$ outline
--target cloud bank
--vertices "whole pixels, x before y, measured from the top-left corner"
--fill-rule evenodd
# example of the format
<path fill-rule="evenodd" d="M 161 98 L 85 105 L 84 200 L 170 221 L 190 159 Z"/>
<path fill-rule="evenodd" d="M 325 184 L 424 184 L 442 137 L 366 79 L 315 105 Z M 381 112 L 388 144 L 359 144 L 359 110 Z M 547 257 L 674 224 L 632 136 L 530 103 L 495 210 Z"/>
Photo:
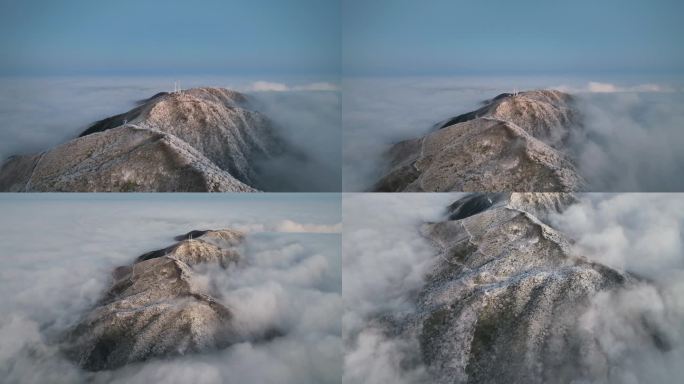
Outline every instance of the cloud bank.
<path fill-rule="evenodd" d="M 643 93 L 666 92 L 675 92 L 676 88 L 670 85 L 654 83 L 649 83 L 629 85 L 621 85 L 613 83 L 590 81 L 584 85 L 575 86 L 567 85 L 553 86 L 552 88 L 565 92 L 576 93 L 582 93 L 586 92 L 591 93 L 628 93 L 632 92 Z"/>
<path fill-rule="evenodd" d="M 583 195 L 580 203 L 572 206 L 563 213 L 551 216 L 552 224 L 575 240 L 573 252 L 597 262 L 631 273 L 644 281 L 634 287 L 614 292 L 602 292 L 592 299 L 589 309 L 581 315 L 579 329 L 596 334 L 611 370 L 611 383 L 677 383 L 684 373 L 681 362 L 684 357 L 684 245 L 684 194 L 631 194 L 614 195 L 590 194 Z"/>
<path fill-rule="evenodd" d="M 308 191 L 337 192 L 341 191 L 341 167 L 342 161 L 340 107 L 340 96 L 338 92 L 324 92 L 307 90 L 301 91 L 255 92 L 250 94 L 254 108 L 266 115 L 274 124 L 276 129 L 297 153 L 256 162 L 257 168 L 261 170 L 261 177 L 264 181 L 264 189 L 271 191 Z"/>
<path fill-rule="evenodd" d="M 420 226 L 426 221 L 435 221 L 441 219 L 448 204 L 457 199 L 460 194 L 345 194 L 343 198 L 344 223 L 343 250 L 343 298 L 344 302 L 343 337 L 345 348 L 344 383 L 409 383 L 424 379 L 425 372 L 420 364 L 406 369 L 405 362 L 414 359 L 418 350 L 415 341 L 392 338 L 384 334 L 380 323 L 384 317 L 398 316 L 413 310 L 411 295 L 422 287 L 425 275 L 430 269 L 437 256 L 435 249 L 419 232 Z"/>
<path fill-rule="evenodd" d="M 338 196 L 302 196 L 284 194 L 212 195 L 173 194 L 167 195 L 52 195 L 5 195 L 0 200 L 3 215 L 0 219 L 0 289 L 3 293 L 0 302 L 0 374 L 6 383 L 140 383 L 157 382 L 182 383 L 190 381 L 201 383 L 334 383 L 340 381 L 343 363 L 340 320 L 342 315 L 340 235 L 335 233 L 251 233 L 243 247 L 241 264 L 228 270 L 207 267 L 198 271 L 204 282 L 219 292 L 218 298 L 233 310 L 238 331 L 244 341 L 218 352 L 133 364 L 117 370 L 94 373 L 84 372 L 60 355 L 56 341 L 63 331 L 74 325 L 95 303 L 108 286 L 110 273 L 116 266 L 128 264 L 141 253 L 171 244 L 173 236 L 197 229 L 263 225 L 274 230 L 286 224 L 291 229 L 306 231 L 335 228 L 341 220 Z M 278 337 L 257 342 L 255 337 L 271 330 L 278 330 Z"/>
<path fill-rule="evenodd" d="M 305 84 L 289 86 L 283 83 L 264 81 L 256 81 L 244 89 L 245 91 L 258 92 L 276 92 L 299 91 L 337 91 L 338 87 L 334 84 L 329 82 L 317 82 Z"/>
<path fill-rule="evenodd" d="M 277 225 L 277 231 L 279 232 L 322 233 L 341 233 L 342 229 L 342 222 L 332 225 L 327 225 L 305 224 L 298 223 L 290 220 L 286 220 Z"/>

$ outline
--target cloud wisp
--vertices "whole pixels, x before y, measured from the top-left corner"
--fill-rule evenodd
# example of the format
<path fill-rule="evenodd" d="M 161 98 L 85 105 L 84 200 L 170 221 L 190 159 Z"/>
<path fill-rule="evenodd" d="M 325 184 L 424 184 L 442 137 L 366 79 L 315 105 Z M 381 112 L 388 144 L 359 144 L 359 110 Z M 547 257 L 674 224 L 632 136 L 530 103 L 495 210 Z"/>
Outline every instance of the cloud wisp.
<path fill-rule="evenodd" d="M 592 298 L 589 308 L 582 314 L 578 327 L 582 330 L 597 335 L 599 344 L 611 369 L 611 382 L 624 383 L 657 382 L 662 383 L 677 382 L 684 372 L 680 362 L 684 357 L 684 270 L 684 194 L 647 194 L 630 193 L 626 194 L 585 194 L 579 203 L 569 207 L 564 213 L 550 216 L 551 224 L 574 239 L 573 253 L 637 276 L 643 282 L 627 289 L 602 292 Z"/>
<path fill-rule="evenodd" d="M 627 85 L 622 85 L 613 83 L 593 81 L 590 81 L 582 85 L 563 85 L 553 86 L 552 88 L 560 91 L 574 93 L 646 93 L 669 92 L 674 92 L 678 89 L 671 85 L 652 83 L 646 83 Z"/>
<path fill-rule="evenodd" d="M 316 82 L 289 86 L 284 83 L 265 81 L 256 81 L 245 88 L 244 91 L 259 92 L 272 92 L 305 91 L 318 91 L 323 92 L 327 91 L 329 92 L 336 91 L 339 89 L 337 85 L 329 82 Z"/>
<path fill-rule="evenodd" d="M 345 194 L 343 198 L 344 219 L 343 254 L 343 298 L 344 302 L 343 337 L 345 348 L 344 383 L 411 383 L 424 378 L 425 372 L 420 364 L 405 370 L 404 365 L 407 360 L 415 360 L 416 349 L 415 341 L 392 338 L 384 334 L 381 324 L 383 317 L 391 318 L 413 310 L 411 295 L 422 287 L 425 275 L 430 269 L 437 256 L 436 251 L 428 241 L 420 235 L 420 226 L 426 221 L 435 221 L 441 218 L 448 203 L 458 198 L 459 194 Z"/>
<path fill-rule="evenodd" d="M 271 191 L 306 191 L 337 192 L 341 191 L 341 167 L 342 161 L 340 107 L 340 93 L 335 91 L 302 90 L 298 91 L 287 90 L 274 92 L 254 92 L 249 94 L 254 108 L 266 115 L 274 124 L 277 131 L 296 153 L 268 159 L 256 161 L 256 165 L 261 171 L 261 178 L 264 182 L 264 189 Z"/>

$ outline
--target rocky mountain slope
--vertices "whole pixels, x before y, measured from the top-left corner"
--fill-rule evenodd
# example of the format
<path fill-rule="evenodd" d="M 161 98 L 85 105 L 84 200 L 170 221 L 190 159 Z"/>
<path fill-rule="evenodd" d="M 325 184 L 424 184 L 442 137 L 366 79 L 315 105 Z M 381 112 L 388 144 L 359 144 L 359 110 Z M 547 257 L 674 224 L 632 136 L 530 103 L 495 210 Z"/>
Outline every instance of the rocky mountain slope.
<path fill-rule="evenodd" d="M 396 337 L 406 337 L 418 340 L 421 357 L 434 383 L 490 383 L 497 382 L 518 383 L 621 382 L 612 369 L 615 351 L 607 351 L 594 329 L 581 327 L 580 318 L 599 292 L 614 292 L 647 283 L 633 276 L 573 255 L 570 250 L 570 239 L 543 222 L 550 213 L 562 209 L 574 201 L 573 195 L 556 193 L 476 193 L 457 201 L 449 207 L 446 221 L 424 224 L 423 233 L 439 249 L 440 258 L 416 299 L 416 312 L 393 322 L 389 332 Z M 635 311 L 635 322 L 645 331 L 628 342 L 663 350 L 667 349 L 667 341 L 658 323 Z"/>
<path fill-rule="evenodd" d="M 9 191 L 253 191 L 259 187 L 258 173 L 253 164 L 254 159 L 268 158 L 284 151 L 284 145 L 277 137 L 271 125 L 263 115 L 246 108 L 246 98 L 241 94 L 227 89 L 211 88 L 196 88 L 177 93 L 159 93 L 128 112 L 96 122 L 78 137 L 39 154 L 12 157 L 0 168 L 0 190 Z"/>
<path fill-rule="evenodd" d="M 570 95 L 558 91 L 536 90 L 512 94 L 502 94 L 486 102 L 482 108 L 453 118 L 438 124 L 435 130 L 422 137 L 397 143 L 387 153 L 388 169 L 375 186 L 373 190 L 387 192 L 412 191 L 440 192 L 447 191 L 515 191 L 564 192 L 580 190 L 584 182 L 564 150 L 573 130 L 579 126 L 579 117 Z"/>
<path fill-rule="evenodd" d="M 117 268 L 112 274 L 113 281 L 111 286 L 94 309 L 85 315 L 82 321 L 65 335 L 62 349 L 69 358 L 85 369 L 93 371 L 118 368 L 123 365 L 156 357 L 164 357 L 218 349 L 227 346 L 237 340 L 231 329 L 231 311 L 217 300 L 195 272 L 194 267 L 200 264 L 219 264 L 225 267 L 239 261 L 240 256 L 237 248 L 245 235 L 239 231 L 225 230 L 194 231 L 177 238 L 179 242 L 173 246 L 141 255 L 133 264 Z"/>

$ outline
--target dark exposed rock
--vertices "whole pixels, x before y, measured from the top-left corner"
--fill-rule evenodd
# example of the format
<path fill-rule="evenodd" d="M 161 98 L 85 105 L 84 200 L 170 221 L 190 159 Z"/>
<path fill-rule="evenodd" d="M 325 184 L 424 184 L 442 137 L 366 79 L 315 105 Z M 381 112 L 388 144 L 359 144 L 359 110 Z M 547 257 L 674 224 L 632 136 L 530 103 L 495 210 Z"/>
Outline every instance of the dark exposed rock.
<path fill-rule="evenodd" d="M 491 103 L 491 102 L 500 100 L 507 97 L 515 96 L 515 94 L 513 93 L 501 93 L 492 99 L 488 101 L 485 102 L 485 104 Z"/>
<path fill-rule="evenodd" d="M 452 118 L 447 120 L 444 122 L 439 124 L 438 128 L 441 129 L 456 124 L 472 120 L 478 117 L 477 111 L 473 111 L 471 112 L 465 113 Z"/>
<path fill-rule="evenodd" d="M 141 106 L 134 108 L 128 112 L 109 117 L 98 121 L 93 124 L 81 133 L 78 137 L 86 136 L 94 133 L 101 132 L 124 125 L 129 119 L 132 121 L 137 118 L 139 118 L 141 114 L 145 109 L 145 105 L 141 105 Z M 156 97 L 153 97 L 143 102 L 143 104 L 152 100 Z"/>
<path fill-rule="evenodd" d="M 208 232 L 209 231 L 203 230 L 194 230 L 182 235 L 176 236 L 174 239 L 178 241 L 196 238 L 201 236 Z"/>
<path fill-rule="evenodd" d="M 448 207 L 449 216 L 449 220 L 460 220 L 479 213 L 488 209 L 500 200 L 503 194 L 497 193 L 474 193 L 456 201 Z"/>
<path fill-rule="evenodd" d="M 442 122 L 437 125 L 438 129 L 446 128 L 452 125 L 467 121 L 472 120 L 479 117 L 487 115 L 490 111 L 495 102 L 499 101 L 503 99 L 516 96 L 518 94 L 510 93 L 501 93 L 493 98 L 482 102 L 486 106 L 475 111 L 468 112 L 446 120 Z"/>

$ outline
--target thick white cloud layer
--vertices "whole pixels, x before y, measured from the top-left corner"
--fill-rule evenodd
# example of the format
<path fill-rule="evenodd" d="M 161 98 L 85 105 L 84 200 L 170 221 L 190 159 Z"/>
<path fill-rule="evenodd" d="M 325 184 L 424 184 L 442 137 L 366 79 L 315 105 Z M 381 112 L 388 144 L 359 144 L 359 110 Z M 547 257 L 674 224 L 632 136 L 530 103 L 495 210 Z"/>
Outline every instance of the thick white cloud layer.
<path fill-rule="evenodd" d="M 416 354 L 418 350 L 412 341 L 387 338 L 374 323 L 384 315 L 396 315 L 413 310 L 411 295 L 423 286 L 425 273 L 429 270 L 438 254 L 428 241 L 419 234 L 420 226 L 427 221 L 437 221 L 442 219 L 447 205 L 458 198 L 459 194 L 345 194 L 343 198 L 344 228 L 343 245 L 343 298 L 344 302 L 343 335 L 345 347 L 344 383 L 387 383 L 416 382 L 424 373 L 421 365 L 406 371 L 400 366 L 405 360 Z"/>
<path fill-rule="evenodd" d="M 588 93 L 579 95 L 579 108 L 584 116 L 584 133 L 575 138 L 570 151 L 577 162 L 579 171 L 587 179 L 589 191 L 608 192 L 657 192 L 684 191 L 684 178 L 678 177 L 684 167 L 684 151 L 679 150 L 684 143 L 684 132 L 681 128 L 684 123 L 684 92 L 623 92 L 621 93 Z"/>
<path fill-rule="evenodd" d="M 611 383 L 678 383 L 684 374 L 684 368 L 681 363 L 684 359 L 684 194 L 629 194 L 584 194 L 579 204 L 573 205 L 563 213 L 551 217 L 551 224 L 575 240 L 573 251 L 578 255 L 632 274 L 643 279 L 643 283 L 629 289 L 602 293 L 593 298 L 589 309 L 582 315 L 579 327 L 596 335 L 611 367 Z M 659 346 L 653 344 L 654 336 L 658 339 Z"/>
<path fill-rule="evenodd" d="M 343 353 L 341 338 L 341 242 L 339 233 L 308 233 L 254 232 L 247 236 L 241 265 L 226 271 L 218 267 L 199 269 L 202 279 L 220 292 L 220 300 L 233 309 L 237 328 L 245 341 L 219 352 L 134 364 L 117 370 L 88 374 L 62 358 L 56 346 L 56 340 L 63 331 L 76 323 L 95 303 L 108 286 L 110 273 L 114 267 L 131 263 L 139 254 L 173 244 L 173 237 L 193 229 L 234 227 L 277 229 L 285 223 L 299 232 L 336 228 L 340 221 L 339 196 L 270 194 L 226 195 L 136 195 L 70 195 L 6 195 L 0 198 L 0 291 L 0 374 L 7 383 L 73 383 L 77 382 L 112 383 L 186 382 L 211 383 L 336 383 L 342 375 Z M 270 331 L 278 331 L 282 336 L 267 341 L 251 341 Z"/>
<path fill-rule="evenodd" d="M 647 83 L 627 85 L 621 85 L 613 83 L 593 81 L 590 81 L 585 84 L 575 85 L 561 85 L 553 86 L 552 88 L 565 92 L 576 93 L 621 93 L 634 93 L 632 92 L 642 93 L 675 92 L 677 88 L 673 86 L 669 85 L 654 83 Z M 678 91 L 682 91 L 681 87 Z"/>
<path fill-rule="evenodd" d="M 245 88 L 245 91 L 264 92 L 274 92 L 297 91 L 337 91 L 338 87 L 334 84 L 329 82 L 318 82 L 288 86 L 287 84 L 277 82 L 261 81 L 257 81 Z"/>
<path fill-rule="evenodd" d="M 596 261 L 609 266 L 654 278 L 665 272 L 672 270 L 684 270 L 684 194 L 648 194 L 630 193 L 628 194 L 584 194 L 581 204 L 573 205 L 561 215 L 553 216 L 553 225 L 576 240 L 575 247 L 577 253 L 586 255 Z"/>

